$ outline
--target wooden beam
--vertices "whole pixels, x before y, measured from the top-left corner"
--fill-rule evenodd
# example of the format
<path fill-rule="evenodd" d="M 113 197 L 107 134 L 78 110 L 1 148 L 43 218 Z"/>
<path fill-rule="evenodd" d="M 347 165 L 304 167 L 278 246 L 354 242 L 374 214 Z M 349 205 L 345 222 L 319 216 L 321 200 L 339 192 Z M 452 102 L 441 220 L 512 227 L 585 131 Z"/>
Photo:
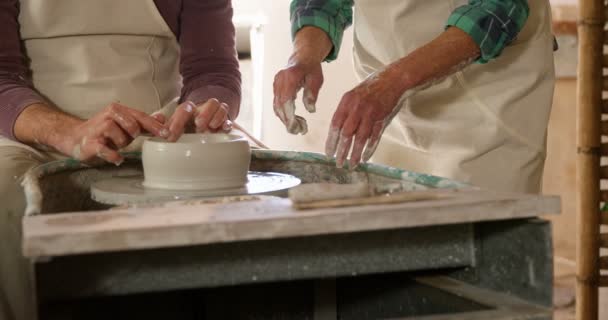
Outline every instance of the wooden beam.
<path fill-rule="evenodd" d="M 604 257 L 600 257 L 599 261 L 600 269 L 604 270 L 608 270 L 608 256 L 602 256 Z"/>
<path fill-rule="evenodd" d="M 581 0 L 579 4 L 579 53 L 577 103 L 577 126 L 578 130 L 577 139 L 578 154 L 577 159 L 577 181 L 579 181 L 577 189 L 577 265 L 576 320 L 598 320 L 598 288 L 597 284 L 598 274 L 599 244 L 597 240 L 599 236 L 600 174 L 600 159 L 601 133 L 607 131 L 608 127 L 601 124 L 602 102 L 602 91 L 604 87 L 603 70 L 603 47 L 605 40 L 604 28 L 606 21 L 604 0 Z"/>
<path fill-rule="evenodd" d="M 608 98 L 607 100 L 603 100 L 602 103 L 602 113 L 608 114 Z"/>
<path fill-rule="evenodd" d="M 604 225 L 608 225 L 608 212 L 601 212 L 601 224 Z M 605 192 L 607 191 L 602 191 Z"/>
<path fill-rule="evenodd" d="M 598 282 L 600 287 L 608 287 L 608 276 L 601 276 L 600 278 L 599 276 L 599 280 Z"/>

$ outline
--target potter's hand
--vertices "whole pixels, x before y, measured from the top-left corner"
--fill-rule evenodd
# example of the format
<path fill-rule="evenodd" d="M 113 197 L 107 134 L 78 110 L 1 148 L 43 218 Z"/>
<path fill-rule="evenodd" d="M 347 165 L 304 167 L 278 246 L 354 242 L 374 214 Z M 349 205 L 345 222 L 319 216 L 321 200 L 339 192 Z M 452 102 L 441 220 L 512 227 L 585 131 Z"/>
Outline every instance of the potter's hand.
<path fill-rule="evenodd" d="M 57 131 L 63 139 L 55 146 L 59 151 L 76 159 L 87 162 L 99 158 L 111 163 L 118 165 L 124 160 L 118 150 L 127 146 L 142 133 L 147 132 L 157 136 L 161 136 L 162 124 L 152 117 L 140 111 L 119 104 L 113 103 L 87 121 L 72 118 L 60 128 Z"/>
<path fill-rule="evenodd" d="M 232 124 L 228 116 L 229 106 L 220 102 L 216 99 L 211 99 L 197 107 L 193 102 L 187 101 L 178 106 L 175 112 L 168 121 L 165 121 L 161 115 L 154 116 L 165 124 L 165 129 L 168 130 L 167 140 L 171 142 L 177 141 L 182 134 L 186 132 L 195 132 L 199 133 L 210 132 L 228 132 L 232 130 Z"/>
<path fill-rule="evenodd" d="M 399 100 L 402 94 L 401 90 L 394 86 L 394 82 L 389 79 L 372 76 L 344 95 L 333 117 L 326 143 L 326 154 L 331 157 L 336 157 L 337 167 L 341 168 L 350 152 L 350 169 L 354 168 L 362 161 L 367 162 L 376 149 L 385 128 L 400 109 Z"/>
<path fill-rule="evenodd" d="M 370 77 L 343 97 L 333 118 L 326 145 L 326 153 L 330 156 L 336 156 L 337 166 L 342 166 L 351 150 L 350 167 L 354 168 L 362 161 L 368 161 L 375 151 L 385 128 L 397 113 L 404 100 L 415 93 L 436 83 L 471 64 L 480 54 L 480 49 L 472 37 L 463 31 L 455 27 L 451 27 L 429 43 L 415 50 L 407 56 L 393 63 L 378 73 Z"/>
<path fill-rule="evenodd" d="M 294 43 L 294 51 L 289 60 L 288 65 L 275 76 L 274 83 L 274 95 L 273 108 L 276 115 L 283 123 L 286 127 L 288 132 L 292 134 L 306 134 L 308 129 L 306 120 L 302 117 L 295 114 L 295 101 L 298 93 L 303 87 L 303 102 L 305 107 L 308 112 L 312 113 L 316 111 L 315 105 L 323 82 L 323 76 L 321 64 L 323 60 L 327 57 L 333 46 L 327 34 L 322 30 L 315 27 L 303 27 L 296 35 Z"/>
<path fill-rule="evenodd" d="M 304 87 L 303 100 L 304 106 L 308 112 L 313 113 L 316 111 L 316 101 L 323 82 L 323 76 L 320 62 L 311 64 L 297 63 L 292 63 L 282 70 L 275 76 L 274 85 L 274 101 L 273 105 L 274 111 L 277 116 L 283 123 L 286 127 L 288 132 L 292 134 L 306 134 L 308 130 L 307 122 L 304 118 L 295 114 L 295 103 L 296 97 L 301 88 Z"/>

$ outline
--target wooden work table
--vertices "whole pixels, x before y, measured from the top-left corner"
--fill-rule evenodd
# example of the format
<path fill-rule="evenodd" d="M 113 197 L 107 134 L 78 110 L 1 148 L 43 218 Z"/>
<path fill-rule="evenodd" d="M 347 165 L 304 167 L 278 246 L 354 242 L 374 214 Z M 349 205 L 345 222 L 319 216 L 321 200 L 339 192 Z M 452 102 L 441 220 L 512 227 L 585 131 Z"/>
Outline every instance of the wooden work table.
<path fill-rule="evenodd" d="M 439 184 L 450 185 L 441 179 L 371 166 L 364 168 L 367 172 L 336 171 L 332 163 L 313 156 L 258 154 L 252 165 L 257 169 L 293 173 L 309 183 L 322 176 L 344 183 L 362 177 L 377 182 L 387 178 L 422 182 L 434 181 L 438 183 L 426 191 L 439 194 L 441 199 L 392 204 L 298 211 L 293 208 L 290 199 L 264 196 L 233 202 L 202 200 L 100 210 L 57 211 L 24 217 L 23 253 L 31 260 L 41 318 L 68 314 L 76 318 L 92 311 L 101 317 L 111 303 L 125 303 L 132 306 L 125 314 L 157 319 L 166 308 L 183 312 L 184 301 L 200 301 L 189 307 L 205 305 L 204 313 L 208 319 L 248 318 L 273 319 L 280 315 L 285 319 L 371 319 L 427 315 L 429 319 L 485 319 L 499 316 L 508 319 L 525 316 L 549 320 L 552 292 L 552 263 L 550 223 L 534 218 L 542 215 L 560 213 L 559 198 L 490 192 L 468 187 L 454 188 L 437 188 Z M 46 176 L 50 183 L 77 184 L 87 180 L 66 170 Z M 80 187 L 67 187 L 62 191 L 77 194 Z M 145 297 L 145 313 L 136 303 Z M 85 168 L 95 177 L 101 176 L 99 171 Z"/>

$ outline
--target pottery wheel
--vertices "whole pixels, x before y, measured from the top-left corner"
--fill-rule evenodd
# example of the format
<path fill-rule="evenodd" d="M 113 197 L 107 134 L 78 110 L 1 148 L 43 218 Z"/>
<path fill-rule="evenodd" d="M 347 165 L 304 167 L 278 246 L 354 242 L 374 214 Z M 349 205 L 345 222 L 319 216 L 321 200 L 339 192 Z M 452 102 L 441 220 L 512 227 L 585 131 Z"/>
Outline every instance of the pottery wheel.
<path fill-rule="evenodd" d="M 265 172 L 250 172 L 248 175 L 248 183 L 243 187 L 239 188 L 215 190 L 171 190 L 146 188 L 142 184 L 144 179 L 143 175 L 115 177 L 95 182 L 91 187 L 91 195 L 92 199 L 100 203 L 111 205 L 132 205 L 202 198 L 229 196 L 250 195 L 254 194 L 263 195 L 286 196 L 287 190 L 300 184 L 301 180 L 291 175 L 279 173 Z"/>

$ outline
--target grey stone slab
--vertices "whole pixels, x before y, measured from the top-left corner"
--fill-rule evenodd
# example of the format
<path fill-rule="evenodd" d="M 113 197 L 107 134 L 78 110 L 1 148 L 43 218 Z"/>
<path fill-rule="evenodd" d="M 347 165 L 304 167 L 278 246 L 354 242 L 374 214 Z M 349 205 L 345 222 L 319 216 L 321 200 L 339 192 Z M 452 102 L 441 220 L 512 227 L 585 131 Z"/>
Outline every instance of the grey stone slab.
<path fill-rule="evenodd" d="M 455 272 L 451 275 L 477 286 L 500 292 L 504 292 L 531 302 L 548 307 L 552 306 L 553 282 L 553 254 L 551 228 L 549 221 L 537 219 L 525 219 L 500 222 L 486 222 L 475 225 L 475 257 L 476 261 L 475 267 Z"/>
<path fill-rule="evenodd" d="M 36 265 L 36 272 L 39 296 L 44 300 L 106 295 L 116 295 L 184 289 L 239 285 L 252 283 L 340 277 L 390 272 L 453 268 L 471 266 L 474 262 L 472 225 L 463 224 L 446 226 L 391 230 L 324 236 L 318 236 L 220 244 L 167 249 L 161 249 L 61 257 Z"/>

